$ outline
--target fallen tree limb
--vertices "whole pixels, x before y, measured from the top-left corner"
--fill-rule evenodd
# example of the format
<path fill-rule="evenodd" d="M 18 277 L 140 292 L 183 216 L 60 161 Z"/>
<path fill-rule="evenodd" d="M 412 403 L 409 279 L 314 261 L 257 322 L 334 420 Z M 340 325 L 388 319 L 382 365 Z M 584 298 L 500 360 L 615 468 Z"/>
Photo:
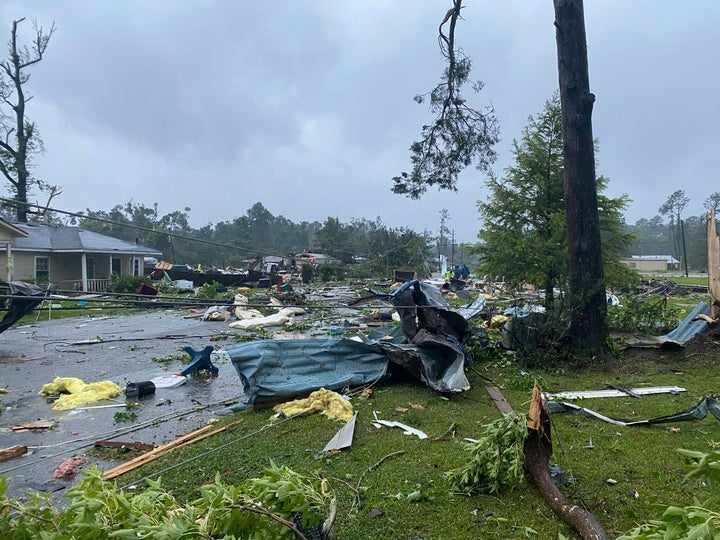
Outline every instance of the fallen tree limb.
<path fill-rule="evenodd" d="M 402 450 L 400 451 L 396 451 L 386 455 L 365 470 L 359 478 L 355 488 L 355 496 L 353 506 L 358 508 L 361 507 L 360 495 L 360 491 L 361 485 L 364 479 L 367 474 L 375 469 L 388 459 L 398 455 L 402 455 L 406 452 Z"/>
<path fill-rule="evenodd" d="M 577 531 L 584 540 L 609 540 L 607 534 L 598 520 L 589 512 L 569 502 L 553 483 L 550 474 L 549 458 L 552 454 L 552 444 L 550 436 L 550 421 L 548 413 L 544 410 L 540 388 L 535 383 L 528 418 L 528 435 L 525 440 L 523 450 L 526 469 L 532 478 L 541 494 L 552 510 L 557 515 Z M 485 387 L 498 410 L 504 414 L 514 414 L 514 411 L 497 387 Z"/>
<path fill-rule="evenodd" d="M 550 474 L 549 460 L 552 453 L 552 444 L 550 434 L 550 421 L 549 416 L 542 406 L 542 397 L 537 383 L 534 388 L 530 408 L 528 424 L 528 435 L 524 444 L 524 454 L 527 471 L 533 479 L 543 497 L 554 513 L 575 529 L 586 540 L 609 540 L 608 536 L 600 522 L 588 511 L 570 502 L 553 483 Z"/>

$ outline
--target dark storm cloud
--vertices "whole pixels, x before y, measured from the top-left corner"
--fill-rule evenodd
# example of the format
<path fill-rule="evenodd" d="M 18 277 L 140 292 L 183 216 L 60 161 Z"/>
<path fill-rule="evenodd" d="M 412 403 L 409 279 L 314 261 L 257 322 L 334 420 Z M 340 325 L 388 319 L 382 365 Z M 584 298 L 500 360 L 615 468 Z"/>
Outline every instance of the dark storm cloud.
<path fill-rule="evenodd" d="M 289 0 L 272 3 L 247 1 L 132 1 L 118 2 L 7 0 L 0 7 L 7 36 L 11 19 L 21 17 L 58 27 L 44 61 L 32 71 L 31 87 L 36 97 L 27 111 L 43 134 L 47 152 L 37 160 L 38 175 L 64 189 L 57 203 L 69 209 L 107 208 L 130 199 L 148 204 L 157 202 L 164 213 L 190 205 L 194 225 L 235 218 L 259 200 L 273 213 L 297 221 L 381 217 L 388 225 L 437 230 L 440 210 L 447 207 L 460 240 L 473 241 L 479 225 L 475 202 L 485 196 L 484 177 L 471 168 L 462 175 L 458 193 L 429 193 L 419 202 L 390 194 L 391 177 L 409 168 L 409 146 L 432 117 L 426 106 L 413 103 L 412 96 L 432 90 L 444 68 L 437 44 L 437 27 L 449 3 L 426 0 L 416 2 Z M 585 2 L 591 89 L 597 96 L 592 123 L 600 146 L 598 172 L 610 178 L 609 195 L 627 194 L 634 200 L 627 212 L 628 222 L 653 215 L 672 191 L 686 189 L 694 216 L 701 212 L 704 198 L 716 190 L 714 155 L 717 144 L 717 29 L 720 25 L 720 1 L 589 0 Z M 472 79 L 486 82 L 481 94 L 465 93 L 475 109 L 494 105 L 502 128 L 497 173 L 510 164 L 511 142 L 558 87 L 552 2 L 548 0 L 469 1 L 457 28 L 458 43 L 473 62 Z M 88 183 L 102 187 L 103 201 L 86 189 Z M 187 186 L 203 185 L 200 195 Z"/>

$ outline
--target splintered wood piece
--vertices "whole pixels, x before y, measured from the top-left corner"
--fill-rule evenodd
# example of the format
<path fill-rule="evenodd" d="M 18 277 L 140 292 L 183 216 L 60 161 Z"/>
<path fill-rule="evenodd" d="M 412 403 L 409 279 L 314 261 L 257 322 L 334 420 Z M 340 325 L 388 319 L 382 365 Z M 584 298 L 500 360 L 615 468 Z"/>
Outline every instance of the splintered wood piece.
<path fill-rule="evenodd" d="M 0 449 L 0 461 L 4 461 L 27 454 L 27 446 L 21 446 L 17 445 L 3 449 Z"/>
<path fill-rule="evenodd" d="M 164 445 L 159 446 L 152 450 L 127 462 L 107 471 L 103 475 L 103 480 L 109 480 L 156 459 L 161 456 L 176 449 L 199 441 L 205 438 L 227 430 L 242 422 L 242 419 L 213 430 L 211 425 L 204 426 L 190 433 L 180 437 Z"/>

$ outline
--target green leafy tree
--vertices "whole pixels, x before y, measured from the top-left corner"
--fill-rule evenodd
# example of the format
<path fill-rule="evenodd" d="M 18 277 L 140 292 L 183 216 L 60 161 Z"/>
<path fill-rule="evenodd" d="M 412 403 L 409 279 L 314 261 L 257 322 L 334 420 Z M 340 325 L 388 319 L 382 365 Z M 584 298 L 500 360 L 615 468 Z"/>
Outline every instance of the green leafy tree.
<path fill-rule="evenodd" d="M 563 153 L 569 276 L 569 297 L 573 312 L 570 322 L 569 332 L 575 350 L 587 352 L 589 357 L 605 357 L 609 351 L 606 344 L 608 335 L 606 323 L 605 277 L 603 271 L 591 117 L 595 96 L 590 92 L 583 1 L 554 0 L 558 70 L 565 142 Z M 468 81 L 471 63 L 455 49 L 455 30 L 462 6 L 462 0 L 453 0 L 453 6 L 446 14 L 439 28 L 439 45 L 448 65 L 440 82 L 429 95 L 431 110 L 437 114 L 436 121 L 422 128 L 422 139 L 411 146 L 413 170 L 394 177 L 393 191 L 418 199 L 430 186 L 455 190 L 458 173 L 474 161 L 480 170 L 487 170 L 496 157 L 493 147 L 497 140 L 497 124 L 492 109 L 482 113 L 470 108 L 459 92 L 461 86 Z M 449 21 L 449 33 L 445 35 L 443 27 Z M 478 83 L 473 86 L 479 91 L 483 84 Z M 417 101 L 422 102 L 425 96 L 418 96 Z"/>
<path fill-rule="evenodd" d="M 714 210 L 716 214 L 720 208 L 720 192 L 714 192 L 707 197 L 704 202 L 704 207 L 708 210 Z"/>
<path fill-rule="evenodd" d="M 479 236 L 481 242 L 473 249 L 480 257 L 480 273 L 503 277 L 507 281 L 516 285 L 525 282 L 541 287 L 545 292 L 546 306 L 552 306 L 555 299 L 555 289 L 566 291 L 569 275 L 565 212 L 562 119 L 559 98 L 556 94 L 546 102 L 543 111 L 529 118 L 520 140 L 513 141 L 514 164 L 507 168 L 502 179 L 492 174 L 486 183 L 490 193 L 488 200 L 477 202 L 484 224 Z M 605 264 L 614 270 L 608 274 L 620 274 L 622 269 L 618 260 L 632 239 L 624 232 L 621 212 L 626 207 L 628 200 L 626 196 L 615 199 L 602 196 L 598 197 Z M 597 183 L 599 192 L 606 187 L 608 180 L 599 176 Z"/>
<path fill-rule="evenodd" d="M 627 231 L 633 235 L 634 239 L 633 243 L 629 246 L 627 255 L 662 255 L 671 253 L 671 240 L 668 229 L 665 225 L 661 216 L 657 215 L 649 219 L 645 218 L 638 219 L 635 224 L 626 226 Z"/>
<path fill-rule="evenodd" d="M 353 233 L 353 227 L 343 223 L 336 217 L 328 217 L 316 234 L 316 246 L 320 251 L 340 260 L 344 263 L 351 263 L 353 260 L 354 249 L 352 244 L 355 237 Z"/>

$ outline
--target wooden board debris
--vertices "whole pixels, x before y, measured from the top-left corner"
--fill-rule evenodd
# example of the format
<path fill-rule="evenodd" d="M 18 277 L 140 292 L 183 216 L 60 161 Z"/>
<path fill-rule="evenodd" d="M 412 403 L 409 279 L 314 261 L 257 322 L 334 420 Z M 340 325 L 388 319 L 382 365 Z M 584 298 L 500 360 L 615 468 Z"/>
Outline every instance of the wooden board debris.
<path fill-rule="evenodd" d="M 16 432 L 22 432 L 34 430 L 39 430 L 52 429 L 56 426 L 56 422 L 52 420 L 38 420 L 30 422 L 24 423 L 11 426 L 11 429 Z"/>
<path fill-rule="evenodd" d="M 106 448 L 115 448 L 124 449 L 122 448 L 137 450 L 154 450 L 157 446 L 152 444 L 140 442 L 128 441 L 120 441 L 100 440 L 95 442 L 95 447 Z"/>
<path fill-rule="evenodd" d="M 28 449 L 27 446 L 16 445 L 11 447 L 0 449 L 0 461 L 5 461 L 17 457 L 21 456 L 26 454 Z"/>
<path fill-rule="evenodd" d="M 510 414 L 514 413 L 514 411 L 505 398 L 498 387 L 486 387 L 486 390 L 495 405 L 502 414 Z"/>
<path fill-rule="evenodd" d="M 199 441 L 208 437 L 227 430 L 242 422 L 242 419 L 212 430 L 212 425 L 207 425 L 156 448 L 142 455 L 105 472 L 103 475 L 103 480 L 109 480 L 132 470 L 176 449 Z"/>

